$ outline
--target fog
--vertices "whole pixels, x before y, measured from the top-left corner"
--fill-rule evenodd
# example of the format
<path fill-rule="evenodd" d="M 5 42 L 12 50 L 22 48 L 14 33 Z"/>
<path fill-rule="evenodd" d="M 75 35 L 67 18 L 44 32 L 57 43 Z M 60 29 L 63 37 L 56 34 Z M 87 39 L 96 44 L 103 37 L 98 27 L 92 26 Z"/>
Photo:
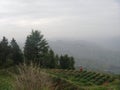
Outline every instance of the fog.
<path fill-rule="evenodd" d="M 30 33 L 32 29 L 41 31 L 44 35 L 47 40 L 57 41 L 58 40 L 73 40 L 71 41 L 78 40 L 82 40 L 91 42 L 96 43 L 104 47 L 108 48 L 108 46 L 112 49 L 117 50 L 120 44 L 120 15 L 120 1 L 118 0 L 73 0 L 33 0 L 35 1 L 29 0 L 0 0 L 0 37 L 1 39 L 4 35 L 5 36 L 10 40 L 13 36 L 20 44 L 24 44 L 26 37 Z"/>
<path fill-rule="evenodd" d="M 9 38 L 15 37 L 18 41 L 24 41 L 26 36 L 30 33 L 32 29 L 35 29 L 39 30 L 44 34 L 46 38 L 51 39 L 56 39 L 54 40 L 61 39 L 90 40 L 96 41 L 101 40 L 112 38 L 120 36 L 120 1 L 118 0 L 33 0 L 0 0 L 0 37 L 5 36 Z"/>
<path fill-rule="evenodd" d="M 3 36 L 6 36 L 9 40 L 9 41 L 14 37 L 17 41 L 21 48 L 24 46 L 25 40 L 32 30 L 38 30 L 42 32 L 42 33 L 48 41 L 50 45 L 51 48 L 58 54 L 67 54 L 72 56 L 75 57 L 76 65 L 76 66 L 83 65 L 84 67 L 97 69 L 116 73 L 120 73 L 120 19 L 120 0 L 0 0 L 0 38 L 2 39 Z"/>

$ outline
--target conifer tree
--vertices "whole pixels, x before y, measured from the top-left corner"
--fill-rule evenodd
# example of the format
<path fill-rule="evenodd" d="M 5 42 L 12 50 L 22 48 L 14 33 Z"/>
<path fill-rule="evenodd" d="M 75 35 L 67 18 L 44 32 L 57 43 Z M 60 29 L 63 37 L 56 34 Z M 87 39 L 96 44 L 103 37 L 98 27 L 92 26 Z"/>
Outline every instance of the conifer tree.
<path fill-rule="evenodd" d="M 75 62 L 73 57 L 69 57 L 70 64 L 69 69 L 75 69 L 74 66 Z"/>
<path fill-rule="evenodd" d="M 69 57 L 67 54 L 63 56 L 61 54 L 60 59 L 60 68 L 63 69 L 74 69 L 74 58 L 73 57 Z"/>
<path fill-rule="evenodd" d="M 47 42 L 45 38 L 44 40 L 44 36 L 41 34 L 42 33 L 36 30 L 34 31 L 32 30 L 31 34 L 27 36 L 27 38 L 25 43 L 24 52 L 25 58 L 27 61 L 28 62 L 32 62 L 30 61 L 35 62 L 38 64 L 38 63 L 42 66 L 43 66 L 45 58 L 46 53 L 48 53 L 48 49 L 49 47 Z"/>
<path fill-rule="evenodd" d="M 56 68 L 60 68 L 60 58 L 57 53 L 55 56 L 56 66 Z"/>
<path fill-rule="evenodd" d="M 54 52 L 51 48 L 48 53 L 48 56 L 47 60 L 48 64 L 46 66 L 49 68 L 55 68 L 56 66 L 56 61 Z M 46 62 L 45 61 L 45 63 L 46 63 Z"/>
<path fill-rule="evenodd" d="M 8 39 L 7 41 L 6 37 L 3 37 L 2 41 L 0 43 L 0 56 L 1 64 L 3 65 L 7 63 L 7 61 L 10 51 L 10 46 L 8 44 Z"/>
<path fill-rule="evenodd" d="M 14 65 L 18 65 L 18 64 L 23 62 L 23 56 L 22 52 L 17 43 L 15 39 L 14 38 L 12 39 L 10 45 L 11 43 L 11 59 L 13 60 L 14 64 Z"/>

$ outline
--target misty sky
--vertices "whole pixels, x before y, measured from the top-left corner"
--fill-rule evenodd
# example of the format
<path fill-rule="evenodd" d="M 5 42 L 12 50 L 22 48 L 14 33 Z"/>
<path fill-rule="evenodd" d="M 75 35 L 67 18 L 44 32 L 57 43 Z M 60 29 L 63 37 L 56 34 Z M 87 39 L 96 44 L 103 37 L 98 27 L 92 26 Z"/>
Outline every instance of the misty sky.
<path fill-rule="evenodd" d="M 18 40 L 26 39 L 24 38 L 30 33 L 32 29 L 37 29 L 42 31 L 46 38 L 67 38 L 82 39 L 101 38 L 105 38 L 117 36 L 120 36 L 120 0 L 0 0 L 0 38 L 5 35 L 8 38 L 14 37 Z"/>

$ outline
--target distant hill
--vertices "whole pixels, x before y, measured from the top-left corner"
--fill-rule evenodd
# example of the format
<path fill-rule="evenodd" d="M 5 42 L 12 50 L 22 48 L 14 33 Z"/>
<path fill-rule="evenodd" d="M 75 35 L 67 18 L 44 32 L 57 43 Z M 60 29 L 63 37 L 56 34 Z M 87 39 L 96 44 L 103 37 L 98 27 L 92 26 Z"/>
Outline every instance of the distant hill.
<path fill-rule="evenodd" d="M 104 47 L 114 51 L 119 51 L 120 53 L 120 36 L 115 36 L 117 37 L 114 37 L 106 39 L 99 41 L 97 41 L 98 44 Z"/>
<path fill-rule="evenodd" d="M 58 40 L 60 41 L 50 41 L 49 43 L 52 49 L 57 53 L 61 55 L 62 54 L 68 54 L 75 57 L 76 63 L 76 67 L 79 67 L 81 65 L 86 68 L 89 69 L 99 70 L 115 73 L 120 73 L 120 52 L 110 50 L 102 47 L 94 43 L 92 43 L 85 41 L 62 41 Z"/>

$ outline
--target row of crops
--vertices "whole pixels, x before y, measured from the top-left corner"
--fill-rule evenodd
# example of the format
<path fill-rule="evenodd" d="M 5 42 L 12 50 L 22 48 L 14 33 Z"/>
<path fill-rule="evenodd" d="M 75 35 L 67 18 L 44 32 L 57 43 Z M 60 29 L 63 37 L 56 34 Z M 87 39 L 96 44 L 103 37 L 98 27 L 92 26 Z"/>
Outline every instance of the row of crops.
<path fill-rule="evenodd" d="M 106 74 L 99 73 L 95 72 L 87 71 L 81 71 L 83 72 L 72 70 L 66 70 L 56 69 L 52 69 L 54 70 L 49 70 L 49 73 L 65 79 L 68 80 L 69 80 L 75 83 L 76 85 L 85 86 L 100 85 L 106 85 L 114 81 L 116 79 L 110 75 Z"/>

